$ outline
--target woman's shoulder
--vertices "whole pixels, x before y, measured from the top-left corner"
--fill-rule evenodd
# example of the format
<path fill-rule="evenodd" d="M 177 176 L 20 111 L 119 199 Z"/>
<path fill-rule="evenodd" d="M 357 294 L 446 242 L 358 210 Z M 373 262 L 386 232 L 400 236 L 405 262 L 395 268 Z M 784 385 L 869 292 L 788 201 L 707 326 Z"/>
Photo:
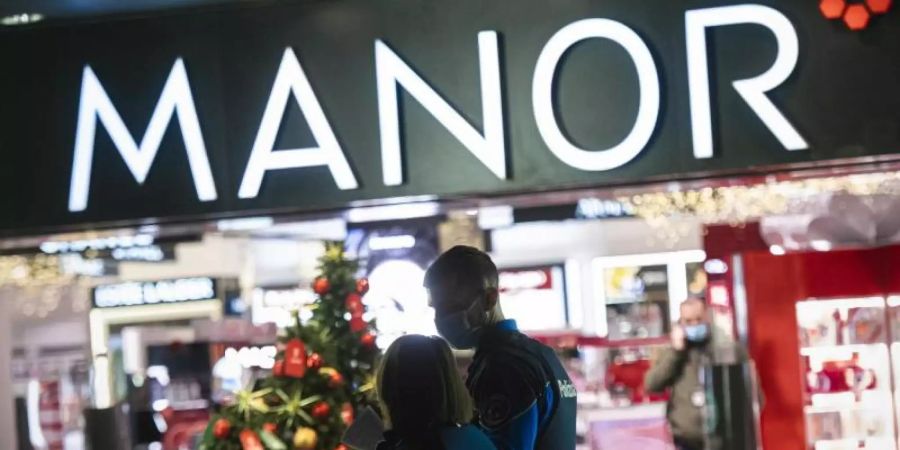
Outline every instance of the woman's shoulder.
<path fill-rule="evenodd" d="M 495 450 L 496 448 L 484 433 L 476 427 L 471 425 L 461 426 L 462 427 L 453 426 L 449 426 L 442 429 L 441 434 L 441 438 L 447 450 L 465 449 L 468 450 Z"/>

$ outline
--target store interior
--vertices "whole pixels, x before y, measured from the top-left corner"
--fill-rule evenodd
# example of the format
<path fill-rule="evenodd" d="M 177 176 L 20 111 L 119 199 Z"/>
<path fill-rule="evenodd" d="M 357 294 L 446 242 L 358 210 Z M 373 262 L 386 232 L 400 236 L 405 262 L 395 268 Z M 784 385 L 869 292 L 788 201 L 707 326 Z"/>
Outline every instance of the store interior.
<path fill-rule="evenodd" d="M 5 240 L 0 285 L 12 304 L 10 357 L 19 439 L 35 448 L 84 449 L 85 409 L 129 405 L 129 432 L 134 448 L 173 449 L 202 430 L 213 408 L 273 369 L 277 329 L 290 323 L 292 310 L 303 321 L 315 296 L 311 288 L 325 241 L 342 240 L 348 253 L 361 261 L 360 275 L 369 278 L 371 289 L 365 297 L 366 317 L 377 320 L 381 349 L 405 333 L 436 334 L 422 281 L 425 268 L 441 252 L 459 243 L 486 249 L 499 265 L 503 309 L 528 334 L 558 349 L 579 393 L 579 450 L 620 448 L 671 449 L 665 423 L 665 396 L 644 392 L 643 377 L 667 337 L 681 302 L 691 297 L 704 299 L 712 308 L 718 333 L 749 346 L 765 397 L 758 429 L 765 449 L 896 448 L 897 431 L 895 391 L 900 333 L 888 324 L 900 305 L 892 262 L 900 253 L 889 245 L 897 231 L 883 210 L 893 197 L 881 192 L 897 178 L 891 173 L 828 182 L 836 188 L 790 198 L 784 191 L 808 192 L 824 178 L 758 185 L 746 184 L 667 191 L 656 187 L 637 190 L 563 192 L 470 202 L 417 202 L 365 207 L 315 216 L 261 216 Z M 871 222 L 847 224 L 841 210 L 869 207 Z M 756 210 L 703 208 L 703 199 L 721 199 Z M 458 353 L 461 369 L 472 354 Z M 859 186 L 880 186 L 868 192 Z"/>

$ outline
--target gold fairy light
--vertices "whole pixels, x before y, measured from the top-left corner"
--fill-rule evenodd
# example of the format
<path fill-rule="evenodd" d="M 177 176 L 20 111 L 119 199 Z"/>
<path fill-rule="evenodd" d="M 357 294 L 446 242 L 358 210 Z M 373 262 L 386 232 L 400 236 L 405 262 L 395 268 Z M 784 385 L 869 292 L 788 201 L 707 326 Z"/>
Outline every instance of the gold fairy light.
<path fill-rule="evenodd" d="M 764 216 L 783 214 L 789 211 L 794 204 L 822 194 L 845 192 L 856 196 L 869 196 L 877 194 L 900 194 L 900 171 L 773 182 L 748 186 L 707 187 L 685 191 L 655 192 L 639 194 L 618 199 L 656 229 L 670 229 L 673 225 L 672 218 L 693 217 L 707 224 L 726 223 L 736 225 L 759 219 Z M 664 242 L 670 242 L 677 233 L 669 230 L 659 235 Z"/>
<path fill-rule="evenodd" d="M 31 256 L 16 255 L 0 257 L 0 286 L 18 288 L 22 291 L 15 296 L 13 301 L 17 310 L 25 316 L 42 318 L 47 316 L 58 308 L 63 294 L 63 287 L 75 281 L 75 276 L 63 273 L 59 257 L 50 255 L 38 254 Z"/>

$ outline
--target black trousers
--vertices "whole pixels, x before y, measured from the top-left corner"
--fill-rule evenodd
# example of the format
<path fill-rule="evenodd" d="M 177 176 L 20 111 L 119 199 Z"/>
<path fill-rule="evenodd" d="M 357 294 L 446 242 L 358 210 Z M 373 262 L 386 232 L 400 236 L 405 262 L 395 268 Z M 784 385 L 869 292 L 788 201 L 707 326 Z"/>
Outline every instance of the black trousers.
<path fill-rule="evenodd" d="M 674 442 L 676 450 L 705 450 L 704 445 L 698 445 L 695 443 L 691 443 L 675 438 Z"/>

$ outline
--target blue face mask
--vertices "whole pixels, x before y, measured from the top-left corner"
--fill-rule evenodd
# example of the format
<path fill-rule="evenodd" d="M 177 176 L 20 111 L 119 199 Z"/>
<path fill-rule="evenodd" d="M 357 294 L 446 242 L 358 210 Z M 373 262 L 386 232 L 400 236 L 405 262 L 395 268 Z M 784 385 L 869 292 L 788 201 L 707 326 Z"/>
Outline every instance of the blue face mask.
<path fill-rule="evenodd" d="M 480 334 L 486 320 L 486 313 L 483 304 L 483 300 L 480 299 L 473 302 L 471 306 L 467 309 L 446 315 L 442 317 L 435 317 L 435 325 L 440 335 L 453 347 L 460 350 L 473 348 L 477 345 Z"/>
<path fill-rule="evenodd" d="M 695 343 L 702 343 L 706 341 L 709 337 L 709 325 L 704 323 L 702 324 L 692 325 L 684 327 L 685 337 L 688 342 Z"/>

